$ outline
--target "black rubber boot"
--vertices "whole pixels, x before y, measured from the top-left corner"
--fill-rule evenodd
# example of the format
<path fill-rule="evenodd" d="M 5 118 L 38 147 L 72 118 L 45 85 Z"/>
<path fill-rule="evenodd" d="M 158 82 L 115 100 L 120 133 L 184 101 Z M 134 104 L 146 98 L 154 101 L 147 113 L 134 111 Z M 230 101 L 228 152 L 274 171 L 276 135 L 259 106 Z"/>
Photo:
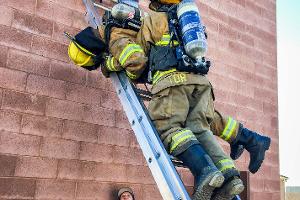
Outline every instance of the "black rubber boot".
<path fill-rule="evenodd" d="M 194 176 L 194 191 L 192 200 L 208 200 L 210 199 L 214 189 L 220 187 L 224 181 L 224 177 L 220 171 L 216 167 L 211 159 L 203 149 L 200 145 L 196 144 L 190 147 L 185 151 L 176 157 L 181 160 L 184 165 L 188 167 Z"/>
<path fill-rule="evenodd" d="M 234 145 L 242 145 L 250 154 L 250 162 L 248 168 L 251 173 L 256 173 L 260 167 L 263 162 L 265 156 L 265 152 L 269 149 L 271 141 L 270 137 L 263 136 L 242 126 L 241 125 L 237 136 L 235 141 L 232 143 L 232 147 Z M 238 152 L 232 157 L 238 157 L 238 153 L 240 153 L 240 151 L 236 151 Z"/>
<path fill-rule="evenodd" d="M 242 154 L 244 151 L 244 147 L 243 145 L 235 144 L 231 144 L 230 147 L 230 156 L 233 160 L 237 160 Z"/>
<path fill-rule="evenodd" d="M 242 181 L 239 177 L 239 172 L 234 168 L 230 169 L 229 169 L 224 172 L 225 181 L 221 188 L 219 188 L 215 190 L 211 199 L 212 200 L 232 200 L 235 196 L 240 194 L 244 189 L 244 186 Z"/>

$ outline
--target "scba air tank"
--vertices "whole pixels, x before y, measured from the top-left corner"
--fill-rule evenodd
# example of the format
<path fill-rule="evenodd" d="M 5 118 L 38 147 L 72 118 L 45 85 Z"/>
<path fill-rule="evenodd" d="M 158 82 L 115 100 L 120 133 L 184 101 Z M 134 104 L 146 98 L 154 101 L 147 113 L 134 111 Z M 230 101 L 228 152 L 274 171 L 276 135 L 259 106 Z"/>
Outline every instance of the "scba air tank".
<path fill-rule="evenodd" d="M 179 5 L 178 3 L 177 14 L 182 35 L 184 47 L 186 54 L 197 61 L 201 61 L 205 54 L 207 50 L 207 42 L 205 37 L 204 28 L 201 22 L 200 12 L 199 12 L 198 8 L 194 2 L 193 0 L 183 0 Z"/>
<path fill-rule="evenodd" d="M 139 10 L 132 6 L 130 6 L 126 4 L 122 3 L 115 4 L 112 8 L 111 12 L 113 17 L 120 20 L 129 19 L 139 18 L 140 16 Z"/>

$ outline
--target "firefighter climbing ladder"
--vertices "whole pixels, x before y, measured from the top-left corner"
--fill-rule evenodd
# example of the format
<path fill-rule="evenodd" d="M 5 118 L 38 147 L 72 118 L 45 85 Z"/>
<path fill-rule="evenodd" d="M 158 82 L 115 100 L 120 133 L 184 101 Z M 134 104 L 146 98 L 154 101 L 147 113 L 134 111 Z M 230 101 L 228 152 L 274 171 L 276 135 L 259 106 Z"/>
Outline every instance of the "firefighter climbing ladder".
<path fill-rule="evenodd" d="M 191 200 L 173 164 L 160 139 L 156 130 L 149 117 L 145 107 L 140 97 L 137 93 L 144 93 L 133 86 L 126 74 L 122 72 L 111 73 L 110 76 L 119 98 L 129 121 L 149 167 L 160 192 L 164 200 Z M 97 10 L 97 7 L 106 10 L 110 9 L 95 3 L 91 0 L 82 0 L 86 7 L 86 19 L 90 26 L 96 28 L 102 24 L 102 19 Z"/>
<path fill-rule="evenodd" d="M 111 73 L 110 76 L 119 98 L 139 144 L 155 181 L 164 200 L 191 200 L 177 172 L 161 142 L 157 133 L 147 113 L 144 105 L 139 97 L 137 96 L 135 88 L 124 73 L 120 72 L 121 73 Z M 87 14 L 86 18 L 90 26 L 95 28 L 103 22 L 95 7 L 95 3 L 90 0 L 83 0 L 87 10 Z"/>

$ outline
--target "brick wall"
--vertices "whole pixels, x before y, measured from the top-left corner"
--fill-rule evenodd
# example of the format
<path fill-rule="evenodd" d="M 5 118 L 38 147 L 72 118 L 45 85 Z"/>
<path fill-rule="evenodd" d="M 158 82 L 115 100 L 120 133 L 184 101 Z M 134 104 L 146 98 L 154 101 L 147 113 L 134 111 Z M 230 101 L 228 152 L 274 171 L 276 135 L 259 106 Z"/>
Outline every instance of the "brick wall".
<path fill-rule="evenodd" d="M 67 41 L 61 33 L 65 31 L 75 33 L 85 26 L 83 16 L 84 8 L 80 0 L 0 0 L 0 12 L 2 16 L 0 20 L 0 193 L 0 199 L 114 199 L 113 195 L 116 189 L 124 185 L 132 186 L 138 199 L 144 200 L 161 198 L 130 128 L 111 83 L 95 72 L 87 72 L 73 66 L 67 58 Z M 209 56 L 214 64 L 209 76 L 214 86 L 217 99 L 216 108 L 238 118 L 248 127 L 265 133 L 272 137 L 273 143 L 261 171 L 250 177 L 251 200 L 263 199 L 280 200 L 278 148 L 276 37 L 275 0 L 230 0 L 220 1 L 202 0 L 198 3 L 209 34 Z M 186 169 L 179 169 L 190 192 L 193 183 L 191 174 Z M 246 170 L 249 157 L 246 153 L 237 163 L 239 169 Z M 229 146 L 223 143 L 227 151 Z"/>

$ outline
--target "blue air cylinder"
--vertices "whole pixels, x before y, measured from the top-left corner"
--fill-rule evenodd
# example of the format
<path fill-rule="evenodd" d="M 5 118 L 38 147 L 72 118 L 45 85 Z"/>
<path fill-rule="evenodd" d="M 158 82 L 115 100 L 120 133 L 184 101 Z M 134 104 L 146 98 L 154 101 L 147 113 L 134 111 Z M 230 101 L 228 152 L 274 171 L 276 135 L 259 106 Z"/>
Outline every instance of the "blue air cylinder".
<path fill-rule="evenodd" d="M 178 5 L 177 10 L 177 14 L 179 21 L 179 23 L 183 40 L 184 47 L 186 54 L 197 61 L 201 61 L 205 54 L 207 50 L 207 41 L 205 37 L 204 29 L 202 24 L 201 21 L 200 13 L 197 6 L 196 5 L 193 0 L 182 0 Z"/>

